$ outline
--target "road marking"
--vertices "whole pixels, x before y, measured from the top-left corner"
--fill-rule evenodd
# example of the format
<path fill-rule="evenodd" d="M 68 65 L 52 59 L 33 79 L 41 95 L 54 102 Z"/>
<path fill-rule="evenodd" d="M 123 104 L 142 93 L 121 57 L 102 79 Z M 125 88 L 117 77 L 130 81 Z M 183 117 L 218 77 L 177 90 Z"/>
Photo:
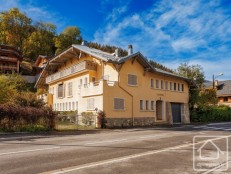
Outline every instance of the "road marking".
<path fill-rule="evenodd" d="M 208 129 L 217 130 L 221 130 L 230 131 L 231 129 L 230 128 L 226 128 L 216 127 L 206 127 L 202 129 Z"/>
<path fill-rule="evenodd" d="M 118 139 L 118 140 L 104 141 L 91 143 L 86 143 L 83 145 L 91 145 L 100 144 L 107 143 L 116 142 L 125 141 L 129 139 Z"/>
<path fill-rule="evenodd" d="M 0 153 L 0 156 L 5 155 L 15 154 L 20 153 L 32 152 L 37 151 L 41 151 L 46 150 L 57 149 L 61 147 L 51 147 L 49 148 L 35 149 L 31 150 L 19 151 L 12 152 Z"/>
<path fill-rule="evenodd" d="M 220 168 L 224 166 L 229 164 L 230 162 L 231 164 L 231 160 L 229 161 L 228 161 L 213 168 L 201 174 L 208 174 L 215 171 Z"/>
<path fill-rule="evenodd" d="M 68 168 L 64 168 L 57 170 L 46 172 L 42 173 L 45 174 L 61 174 L 78 170 L 83 169 L 89 168 L 112 163 L 114 162 L 118 162 L 131 159 L 145 156 L 150 155 L 156 154 L 173 150 L 181 149 L 182 148 L 192 146 L 198 144 L 204 143 L 208 141 L 208 139 L 195 143 L 189 143 L 187 144 L 170 147 L 159 150 L 149 151 L 132 155 L 125 156 L 107 160 L 96 162 L 91 163 L 79 166 L 70 167 Z M 231 137 L 231 135 L 227 136 L 221 137 L 211 139 L 209 140 L 213 141 Z"/>

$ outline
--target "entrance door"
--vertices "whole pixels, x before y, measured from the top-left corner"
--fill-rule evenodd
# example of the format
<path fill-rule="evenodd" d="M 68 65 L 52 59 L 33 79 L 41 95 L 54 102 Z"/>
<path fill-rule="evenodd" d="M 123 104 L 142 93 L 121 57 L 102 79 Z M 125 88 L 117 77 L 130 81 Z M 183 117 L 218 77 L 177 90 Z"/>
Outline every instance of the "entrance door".
<path fill-rule="evenodd" d="M 162 107 L 163 103 L 163 101 L 159 100 L 157 100 L 156 103 L 156 116 L 157 120 L 162 120 L 163 119 L 162 114 L 163 116 L 163 111 L 162 113 L 163 109 L 163 105 Z"/>
<path fill-rule="evenodd" d="M 181 121 L 181 104 L 179 103 L 173 103 L 171 104 L 172 110 L 173 123 L 180 123 Z"/>

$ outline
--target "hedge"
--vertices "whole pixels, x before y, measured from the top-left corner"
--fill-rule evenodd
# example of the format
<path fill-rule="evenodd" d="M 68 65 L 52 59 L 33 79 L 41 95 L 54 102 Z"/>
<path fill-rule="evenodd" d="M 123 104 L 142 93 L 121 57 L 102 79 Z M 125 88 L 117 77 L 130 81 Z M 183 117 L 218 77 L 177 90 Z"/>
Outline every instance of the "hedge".
<path fill-rule="evenodd" d="M 190 110 L 191 122 L 218 122 L 227 121 L 231 121 L 231 108 L 230 108 L 226 106 L 208 106 L 208 107 L 201 109 L 203 108 L 197 108 L 191 111 Z"/>
<path fill-rule="evenodd" d="M 25 129 L 25 127 L 31 127 L 38 126 L 43 127 L 47 130 L 50 129 L 48 130 L 54 129 L 55 125 L 55 120 L 56 114 L 49 108 L 44 107 L 42 108 L 28 107 L 30 106 L 24 107 L 22 107 L 18 105 L 12 104 L 0 104 L 0 126 L 1 130 L 8 131 L 14 131 L 18 130 Z"/>

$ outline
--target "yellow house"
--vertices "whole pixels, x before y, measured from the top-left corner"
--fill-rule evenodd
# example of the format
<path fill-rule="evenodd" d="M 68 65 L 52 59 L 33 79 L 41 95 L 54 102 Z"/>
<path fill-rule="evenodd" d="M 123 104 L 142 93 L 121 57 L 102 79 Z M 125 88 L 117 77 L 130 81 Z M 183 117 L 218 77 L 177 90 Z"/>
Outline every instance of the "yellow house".
<path fill-rule="evenodd" d="M 92 112 L 96 113 L 97 109 L 105 112 L 107 120 L 107 127 L 122 126 L 152 125 L 158 123 L 190 123 L 188 106 L 189 92 L 188 79 L 156 68 L 152 67 L 144 56 L 139 52 L 133 53 L 131 44 L 129 45 L 128 56 L 121 57 L 118 48 L 113 55 L 87 46 L 83 43 L 82 45 L 73 45 L 69 48 L 49 61 L 45 66 L 36 84 L 37 88 L 49 88 L 48 103 L 52 106 L 54 110 L 63 111 L 77 110 L 78 113 L 85 112 Z"/>

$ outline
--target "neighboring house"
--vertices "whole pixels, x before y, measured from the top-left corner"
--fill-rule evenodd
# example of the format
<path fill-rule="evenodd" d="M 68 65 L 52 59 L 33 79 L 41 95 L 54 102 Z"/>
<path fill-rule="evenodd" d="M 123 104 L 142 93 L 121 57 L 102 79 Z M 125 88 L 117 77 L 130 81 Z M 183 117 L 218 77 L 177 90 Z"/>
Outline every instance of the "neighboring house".
<path fill-rule="evenodd" d="M 152 67 L 144 56 L 139 52 L 133 53 L 131 44 L 129 47 L 128 56 L 121 57 L 118 48 L 113 55 L 96 49 L 90 48 L 83 44 L 81 45 L 73 45 L 60 54 L 50 60 L 45 66 L 36 84 L 36 88 L 48 88 L 50 93 L 46 95 L 48 103 L 55 111 L 64 111 L 77 110 L 78 113 L 85 112 L 91 112 L 95 113 L 99 110 L 105 111 L 108 127 L 119 126 L 148 125 L 152 125 L 156 123 L 189 123 L 189 109 L 188 105 L 189 95 L 189 90 L 188 79 L 156 68 Z"/>
<path fill-rule="evenodd" d="M 22 59 L 22 54 L 19 50 L 14 47 L 6 45 L 0 45 L 0 74 L 7 74 L 15 72 L 15 73 L 19 73 L 20 69 L 20 62 L 21 64 L 23 57 Z"/>
<path fill-rule="evenodd" d="M 219 83 L 216 79 L 214 87 L 215 86 L 217 90 L 217 92 L 218 104 L 221 105 L 226 105 L 230 107 L 231 107 L 231 80 L 219 81 Z M 208 82 L 204 84 L 206 88 L 211 88 L 213 87 L 213 83 L 212 82 Z"/>
<path fill-rule="evenodd" d="M 226 105 L 230 107 L 231 107 L 231 80 L 228 80 L 224 81 L 215 81 L 215 86 L 217 90 L 218 104 L 221 105 Z M 210 88 L 212 88 L 212 82 L 207 82 L 209 83 L 205 83 L 205 87 Z"/>

